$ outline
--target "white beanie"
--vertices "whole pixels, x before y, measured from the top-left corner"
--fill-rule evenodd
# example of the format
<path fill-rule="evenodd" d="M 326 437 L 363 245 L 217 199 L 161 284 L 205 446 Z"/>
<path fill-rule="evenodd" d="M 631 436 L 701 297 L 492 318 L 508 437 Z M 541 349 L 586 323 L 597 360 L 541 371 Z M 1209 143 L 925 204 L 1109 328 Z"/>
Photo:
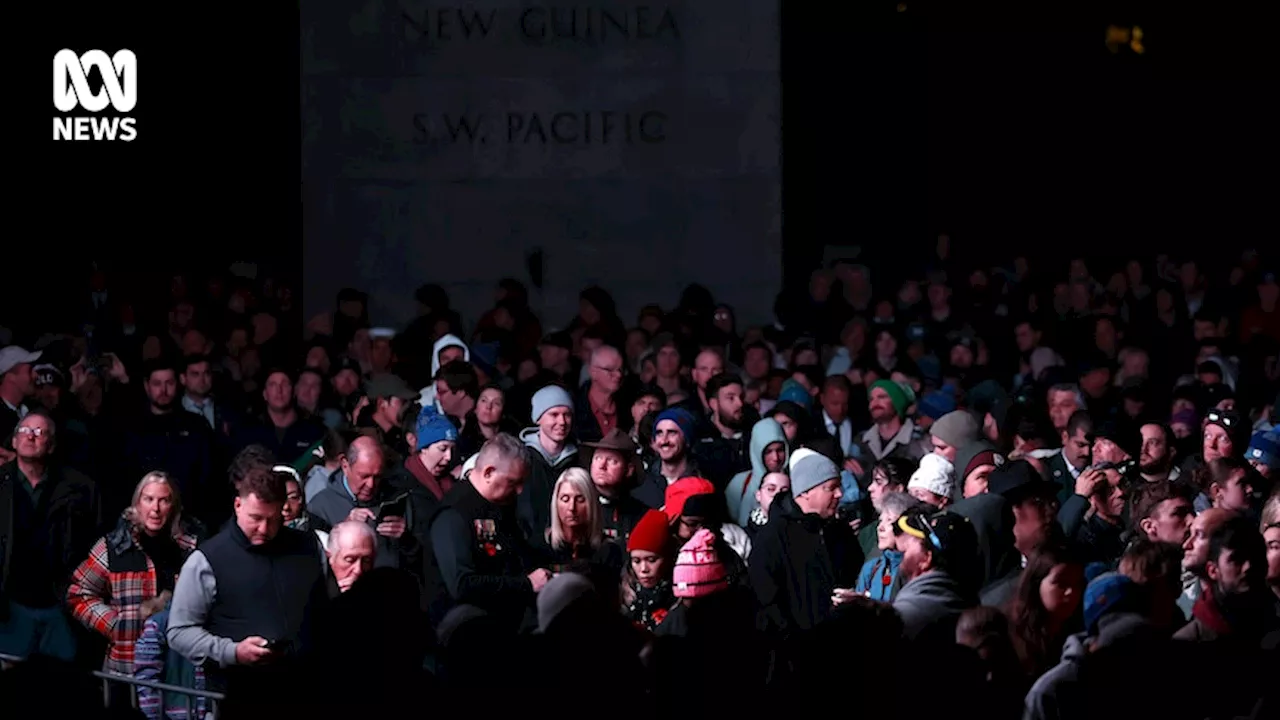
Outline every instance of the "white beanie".
<path fill-rule="evenodd" d="M 922 458 L 918 468 L 912 473 L 906 489 L 920 488 L 954 501 L 956 488 L 955 475 L 955 469 L 952 463 L 937 453 L 929 453 Z"/>

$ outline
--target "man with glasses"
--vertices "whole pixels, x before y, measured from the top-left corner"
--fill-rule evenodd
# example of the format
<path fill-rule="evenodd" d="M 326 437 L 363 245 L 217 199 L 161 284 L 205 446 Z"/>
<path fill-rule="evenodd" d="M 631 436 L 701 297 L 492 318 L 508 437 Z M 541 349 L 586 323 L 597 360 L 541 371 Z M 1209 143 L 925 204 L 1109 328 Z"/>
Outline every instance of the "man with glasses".
<path fill-rule="evenodd" d="M 602 345 L 591 353 L 587 366 L 589 381 L 580 394 L 576 403 L 573 430 L 579 442 L 597 442 L 618 427 L 619 419 L 616 399 L 621 388 L 624 375 L 624 361 L 620 351 L 610 346 Z"/>
<path fill-rule="evenodd" d="M 70 662 L 76 657 L 76 640 L 63 608 L 71 572 L 100 535 L 101 507 L 95 484 L 82 474 L 54 463 L 55 423 L 44 411 L 32 410 L 19 421 L 9 442 L 16 459 L 0 467 L 0 654 L 24 658 L 39 654 Z"/>
<path fill-rule="evenodd" d="M 894 599 L 893 606 L 902 618 L 906 640 L 920 644 L 941 647 L 954 645 L 956 625 L 963 611 L 978 604 L 976 589 L 978 579 L 973 562 L 977 555 L 977 537 L 969 520 L 954 513 L 945 511 L 930 514 L 925 510 L 916 509 L 904 514 L 895 525 L 898 551 L 903 553 L 899 575 L 905 583 Z"/>

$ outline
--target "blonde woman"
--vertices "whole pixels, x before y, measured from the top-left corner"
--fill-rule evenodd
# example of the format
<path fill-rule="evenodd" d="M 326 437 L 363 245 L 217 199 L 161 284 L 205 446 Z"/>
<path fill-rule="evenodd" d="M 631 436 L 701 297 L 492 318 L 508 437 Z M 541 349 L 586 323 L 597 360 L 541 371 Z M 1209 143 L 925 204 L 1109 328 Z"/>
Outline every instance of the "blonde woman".
<path fill-rule="evenodd" d="M 106 671 L 130 676 L 134 675 L 134 646 L 148 617 L 164 609 L 171 595 L 178 574 L 189 553 L 196 546 L 200 533 L 196 525 L 183 519 L 181 498 L 175 484 L 162 471 L 145 474 L 134 490 L 130 507 L 125 510 L 116 528 L 96 542 L 85 559 L 74 572 L 67 599 L 70 612 L 83 625 L 107 638 L 108 646 L 104 666 Z"/>
<path fill-rule="evenodd" d="M 603 513 L 598 494 L 587 471 L 581 468 L 569 468 L 561 474 L 553 489 L 550 511 L 551 521 L 546 540 L 550 552 L 549 563 L 552 572 L 590 572 L 598 568 L 614 568 L 614 572 L 620 572 L 623 564 L 623 554 L 621 548 L 604 537 Z"/>

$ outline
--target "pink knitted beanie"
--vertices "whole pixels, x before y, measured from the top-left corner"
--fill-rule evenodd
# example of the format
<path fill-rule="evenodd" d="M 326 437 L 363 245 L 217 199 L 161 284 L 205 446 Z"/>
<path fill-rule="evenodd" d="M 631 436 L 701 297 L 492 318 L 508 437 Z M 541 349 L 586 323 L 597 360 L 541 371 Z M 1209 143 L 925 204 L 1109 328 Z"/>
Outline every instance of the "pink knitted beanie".
<path fill-rule="evenodd" d="M 720 560 L 714 546 L 715 536 L 711 531 L 704 528 L 699 530 L 695 534 L 680 550 L 674 570 L 674 596 L 681 598 L 691 598 L 704 597 L 728 588 L 728 581 L 726 567 Z"/>

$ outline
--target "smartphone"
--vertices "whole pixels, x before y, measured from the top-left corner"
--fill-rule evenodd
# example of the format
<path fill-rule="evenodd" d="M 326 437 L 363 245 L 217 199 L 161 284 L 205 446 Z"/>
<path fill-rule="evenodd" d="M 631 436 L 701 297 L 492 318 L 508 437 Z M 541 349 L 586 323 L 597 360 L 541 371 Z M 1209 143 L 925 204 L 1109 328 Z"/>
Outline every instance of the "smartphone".
<path fill-rule="evenodd" d="M 381 504 L 378 508 L 375 514 L 375 519 L 379 523 L 390 517 L 397 517 L 404 518 L 407 512 L 407 495 L 402 495 L 395 499 Z"/>

